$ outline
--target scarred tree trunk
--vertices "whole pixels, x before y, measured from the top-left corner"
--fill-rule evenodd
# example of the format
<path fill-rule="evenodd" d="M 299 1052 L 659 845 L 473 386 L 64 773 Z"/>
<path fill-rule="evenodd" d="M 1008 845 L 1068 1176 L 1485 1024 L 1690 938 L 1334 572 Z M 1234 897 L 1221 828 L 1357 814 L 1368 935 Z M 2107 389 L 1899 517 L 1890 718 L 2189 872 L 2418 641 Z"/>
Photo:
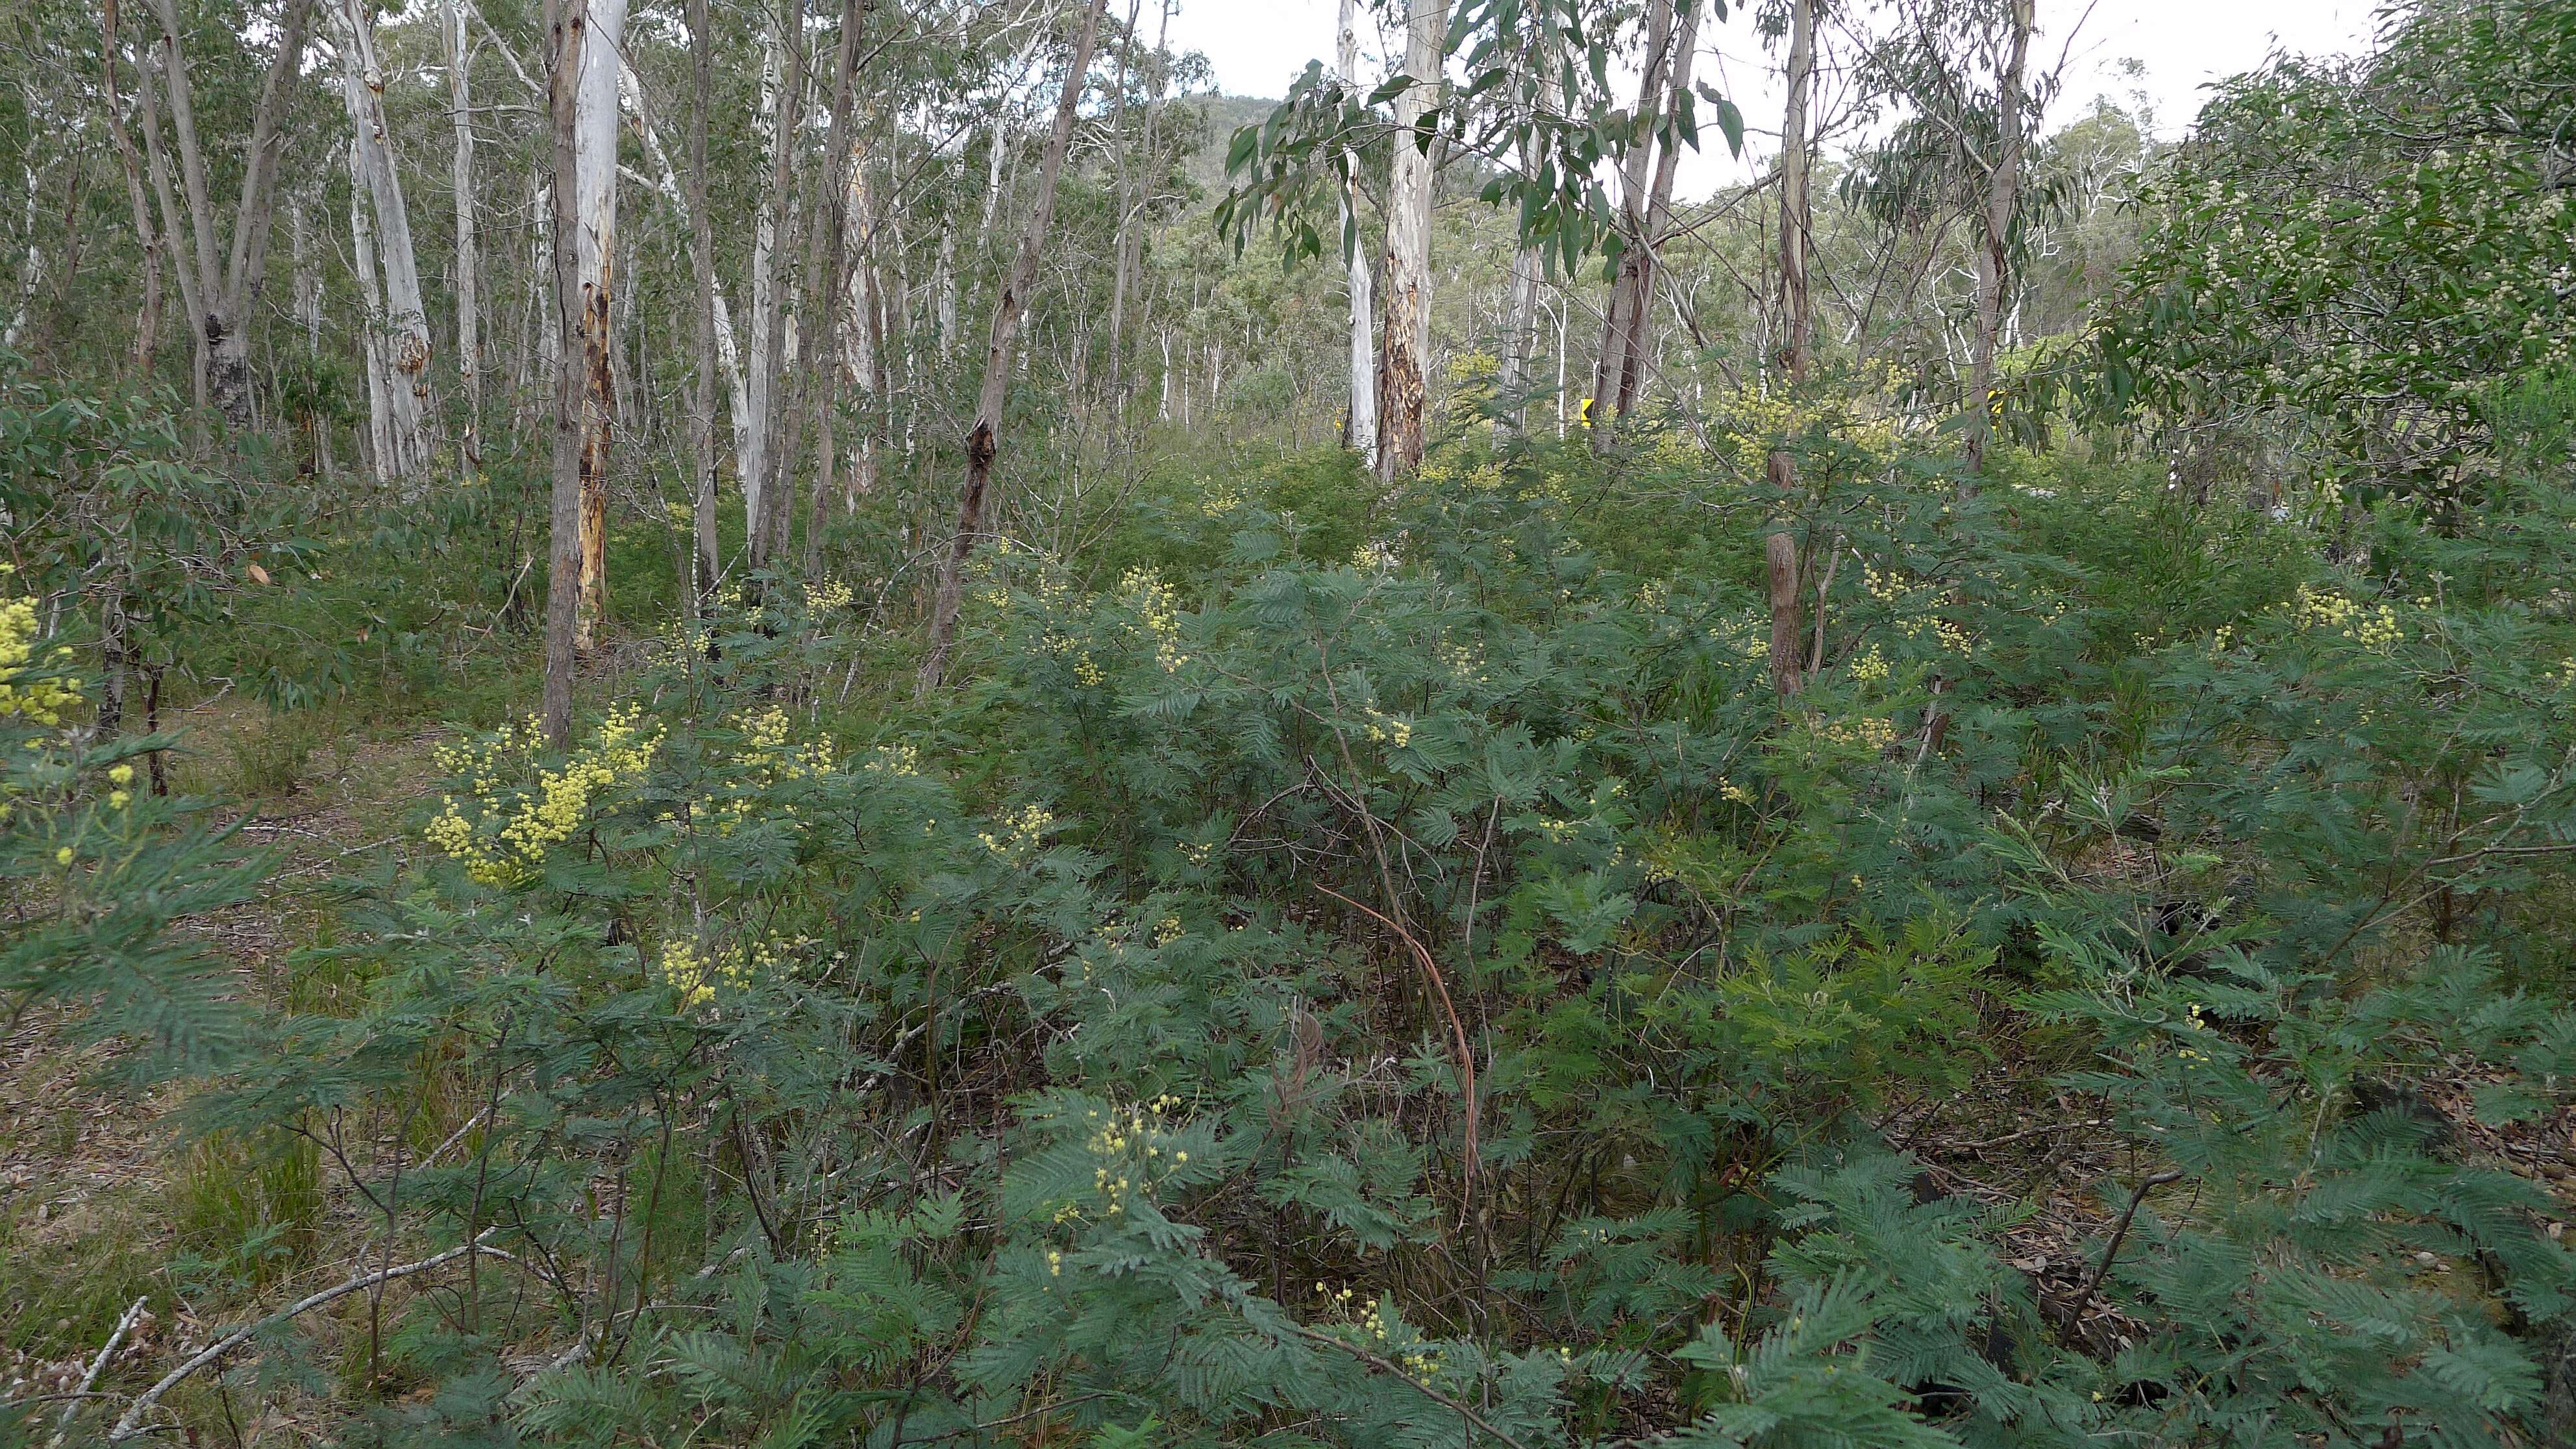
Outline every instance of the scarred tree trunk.
<path fill-rule="evenodd" d="M 2007 57 L 2000 77 L 1997 119 L 1999 141 L 1984 208 L 1982 244 L 1977 252 L 1976 301 L 1978 324 L 1972 347 L 1970 394 L 1972 414 L 1966 442 L 1971 478 L 1985 470 L 1995 409 L 1995 368 L 2012 224 L 2017 207 L 2023 156 L 2022 113 L 2026 59 L 2034 21 L 2034 0 L 2012 0 Z"/>
<path fill-rule="evenodd" d="M 1010 273 L 995 303 L 976 414 L 966 441 L 967 472 L 956 529 L 938 576 L 927 651 L 917 674 L 917 694 L 926 698 L 942 681 L 962 594 L 964 567 L 976 544 L 998 447 L 1001 415 L 1015 367 L 1017 337 L 1051 220 L 1058 180 L 1071 141 L 1078 107 L 1106 0 L 1090 0 L 1075 36 L 1060 92 L 1054 123 L 1042 164 L 1037 197 Z"/>
<path fill-rule="evenodd" d="M 579 141 L 581 84 L 590 41 L 590 0 L 545 0 L 546 74 L 552 161 L 547 204 L 552 306 L 554 416 L 542 720 L 549 740 L 560 750 L 570 747 L 572 690 L 578 651 L 578 624 L 583 587 L 581 534 L 583 505 L 586 374 L 581 358 L 592 300 L 585 289 L 581 242 Z M 604 324 L 607 298 L 601 297 L 597 307 Z"/>
<path fill-rule="evenodd" d="M 1409 0 L 1406 74 L 1416 82 L 1397 99 L 1395 145 L 1388 210 L 1381 322 L 1383 357 L 1379 379 L 1377 476 L 1388 483 L 1418 468 L 1426 444 L 1428 371 L 1432 290 L 1430 233 L 1436 159 L 1412 132 L 1437 97 L 1446 37 L 1448 0 Z"/>
<path fill-rule="evenodd" d="M 604 563 L 606 490 L 615 407 L 611 308 L 616 284 L 618 100 L 626 0 L 584 0 L 574 99 L 571 216 L 559 199 L 558 218 L 569 221 L 577 268 L 576 293 L 564 300 L 578 304 L 578 334 L 567 334 L 566 368 L 577 371 L 580 384 L 578 445 L 580 588 L 575 634 L 576 652 L 592 649 L 607 592 Z"/>
<path fill-rule="evenodd" d="M 1781 344 L 1778 360 L 1785 387 L 1796 388 L 1808 372 L 1812 316 L 1807 270 L 1811 247 L 1809 108 L 1815 65 L 1814 25 L 1816 0 L 1792 0 L 1787 102 L 1783 112 L 1779 241 Z M 1766 560 L 1770 581 L 1771 636 L 1770 663 L 1774 690 L 1784 697 L 1800 689 L 1798 556 L 1794 542 L 1787 533 L 1773 533 L 1766 541 Z M 1768 479 L 1784 500 L 1797 485 L 1795 461 L 1786 449 L 1772 449 L 1767 460 Z"/>
<path fill-rule="evenodd" d="M 1344 163 L 1352 173 L 1341 188 L 1340 213 L 1346 239 L 1346 269 L 1349 310 L 1348 345 L 1348 415 L 1346 446 L 1363 457 L 1375 458 L 1378 433 L 1378 395 L 1377 356 L 1373 332 L 1371 263 L 1357 224 L 1357 155 L 1345 152 Z M 1358 53 L 1355 0 L 1341 0 L 1337 38 L 1337 69 L 1345 83 L 1357 85 Z"/>

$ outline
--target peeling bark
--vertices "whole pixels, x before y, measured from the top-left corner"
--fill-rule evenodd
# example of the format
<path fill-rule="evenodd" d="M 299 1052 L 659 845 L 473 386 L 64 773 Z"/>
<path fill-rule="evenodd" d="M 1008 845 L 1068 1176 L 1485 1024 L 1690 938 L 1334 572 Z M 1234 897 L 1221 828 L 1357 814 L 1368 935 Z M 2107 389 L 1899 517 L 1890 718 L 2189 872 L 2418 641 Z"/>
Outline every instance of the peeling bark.
<path fill-rule="evenodd" d="M 1378 381 L 1378 424 L 1377 475 L 1388 483 L 1417 469 L 1426 445 L 1431 300 L 1431 218 L 1436 161 L 1410 133 L 1429 109 L 1439 89 L 1448 13 L 1447 0 L 1410 0 L 1406 74 L 1416 80 L 1396 101 L 1394 156 L 1386 230 L 1384 292 L 1381 302 L 1382 361 Z"/>

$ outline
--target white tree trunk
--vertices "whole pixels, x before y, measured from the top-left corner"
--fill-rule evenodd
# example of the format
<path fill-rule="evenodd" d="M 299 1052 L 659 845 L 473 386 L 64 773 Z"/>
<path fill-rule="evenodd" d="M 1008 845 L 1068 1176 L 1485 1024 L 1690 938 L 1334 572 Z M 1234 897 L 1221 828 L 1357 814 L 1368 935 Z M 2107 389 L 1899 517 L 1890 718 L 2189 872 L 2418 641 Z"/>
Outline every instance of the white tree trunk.
<path fill-rule="evenodd" d="M 1346 267 L 1349 306 L 1348 349 L 1349 386 L 1348 447 L 1364 457 L 1375 458 L 1378 431 L 1377 396 L 1379 386 L 1372 316 L 1374 303 L 1368 252 L 1358 232 L 1355 154 L 1346 153 L 1345 160 L 1354 176 L 1342 189 L 1340 214 L 1347 240 Z M 1337 66 L 1343 81 L 1357 85 L 1358 53 L 1355 0 L 1341 0 L 1337 41 Z"/>
<path fill-rule="evenodd" d="M 21 339 L 43 279 L 45 261 L 37 219 L 41 177 L 31 151 L 24 167 L 23 233 L 26 238 L 25 258 L 21 271 L 17 302 L 5 327 L 0 327 L 0 347 L 15 349 Z M 37 115 L 33 86 L 29 86 L 27 101 L 29 116 Z"/>
<path fill-rule="evenodd" d="M 738 465 L 745 494 L 747 537 L 763 537 L 768 501 L 764 485 L 771 451 L 771 425 L 774 415 L 781 296 L 778 281 L 778 264 L 789 201 L 788 188 L 773 184 L 756 218 L 751 263 L 750 357 L 746 399 L 752 424 L 747 441 L 738 445 Z M 781 122 L 793 109 L 785 48 L 774 26 L 764 28 L 761 123 L 768 142 L 770 174 L 775 178 L 784 172 L 792 127 Z"/>
<path fill-rule="evenodd" d="M 471 114 L 470 49 L 467 37 L 465 0 L 448 0 L 446 19 L 447 60 L 454 148 L 451 173 L 455 222 L 456 365 L 463 395 L 462 452 L 466 468 L 479 468 L 481 459 L 480 415 L 482 394 L 476 208 L 474 198 L 474 139 Z"/>
<path fill-rule="evenodd" d="M 388 474 L 386 461 L 393 453 L 392 389 L 386 356 L 382 293 L 377 263 L 375 239 L 362 184 L 352 182 L 350 216 L 354 274 L 361 305 L 360 358 L 368 399 L 367 464 L 380 481 Z M 359 143 L 353 136 L 350 160 L 353 176 L 360 168 Z"/>
<path fill-rule="evenodd" d="M 338 0 L 334 8 L 342 46 L 342 89 L 353 130 L 352 162 L 357 183 L 373 207 L 375 253 L 384 293 L 381 351 L 387 372 L 388 450 L 377 459 L 383 481 L 415 480 L 428 465 L 428 368 L 432 350 L 405 202 L 389 147 L 382 98 L 385 81 L 375 51 L 370 0 Z"/>

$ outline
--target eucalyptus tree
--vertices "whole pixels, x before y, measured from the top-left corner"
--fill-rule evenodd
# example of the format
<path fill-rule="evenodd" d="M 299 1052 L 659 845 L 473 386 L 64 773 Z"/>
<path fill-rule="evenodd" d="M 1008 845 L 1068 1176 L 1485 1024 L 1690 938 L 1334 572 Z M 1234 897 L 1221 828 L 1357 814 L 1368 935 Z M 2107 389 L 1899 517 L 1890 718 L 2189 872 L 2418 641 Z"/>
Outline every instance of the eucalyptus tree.
<path fill-rule="evenodd" d="M 159 231 L 185 247 L 177 273 L 193 325 L 197 392 L 238 428 L 252 423 L 249 316 L 264 270 L 274 204 L 275 167 L 291 90 L 299 76 L 313 0 L 287 0 L 276 15 L 274 40 L 243 152 L 241 179 L 231 218 L 228 250 L 215 206 L 206 146 L 201 136 L 185 26 L 175 0 L 151 0 L 160 34 L 143 46 L 149 64 L 139 67 L 142 131 L 160 211 Z M 111 52 L 119 45 L 115 0 L 103 0 L 102 21 Z M 177 151 L 180 205 L 173 195 L 167 159 L 169 147 Z M 166 94 L 170 139 L 165 149 L 161 102 Z"/>
<path fill-rule="evenodd" d="M 1391 171 L 1377 461 L 1381 477 L 1394 477 L 1418 465 L 1427 428 L 1430 211 L 1434 173 L 1443 164 L 1474 161 L 1489 174 L 1479 199 L 1515 212 L 1515 236 L 1548 272 L 1571 271 L 1604 251 L 1615 261 L 1632 243 L 1617 222 L 1604 171 L 1619 172 L 1664 136 L 1677 147 L 1698 145 L 1697 101 L 1710 105 L 1731 149 L 1741 149 L 1742 116 L 1729 100 L 1703 85 L 1671 92 L 1663 110 L 1621 107 L 1612 93 L 1609 66 L 1618 49 L 1618 9 L 1575 0 L 1465 0 L 1451 17 L 1445 4 L 1408 6 L 1406 69 L 1371 91 L 1311 63 L 1266 122 L 1237 131 L 1226 158 L 1232 186 L 1217 210 L 1218 225 L 1239 250 L 1265 224 L 1275 232 L 1286 264 L 1322 254 L 1326 227 L 1365 157 L 1386 156 Z M 1441 79 L 1453 65 L 1464 73 L 1455 87 Z M 1724 0 L 1711 0 L 1710 14 L 1725 19 Z M 1344 226 L 1344 248 L 1356 246 L 1355 229 Z"/>

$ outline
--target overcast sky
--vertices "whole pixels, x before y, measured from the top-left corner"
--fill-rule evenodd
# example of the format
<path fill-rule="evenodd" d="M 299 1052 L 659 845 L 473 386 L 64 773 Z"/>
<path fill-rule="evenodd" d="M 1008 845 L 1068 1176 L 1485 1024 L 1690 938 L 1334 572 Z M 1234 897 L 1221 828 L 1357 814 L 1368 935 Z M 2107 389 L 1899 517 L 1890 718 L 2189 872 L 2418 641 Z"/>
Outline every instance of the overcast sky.
<path fill-rule="evenodd" d="M 2038 0 L 2039 37 L 2033 48 L 2033 69 L 2053 68 L 2064 54 L 2066 85 L 2051 115 L 2058 121 L 2078 115 L 2098 94 L 2129 102 L 2141 90 L 2165 136 L 2179 135 L 2198 111 L 2200 86 L 2253 67 L 2274 47 L 2309 54 L 2346 53 L 2367 47 L 2377 0 L 2090 0 Z M 1173 44 L 1206 53 L 1221 88 L 1230 95 L 1277 96 L 1310 58 L 1331 59 L 1339 0 L 1181 0 L 1170 22 Z M 1763 48 L 1750 23 L 1751 5 L 1738 3 L 1723 24 L 1702 26 L 1698 76 L 1735 99 L 1753 131 L 1776 131 L 1781 100 L 1776 58 Z M 1684 191 L 1699 192 L 1744 177 L 1747 167 L 1724 160 L 1713 129 L 1705 132 L 1718 156 L 1684 168 Z M 1372 22 L 1362 24 L 1363 68 L 1383 75 L 1385 45 Z M 1748 150 L 1768 154 L 1775 143 L 1768 136 L 1748 140 Z M 2123 62 L 2134 59 L 2145 67 L 2140 80 L 2123 74 Z"/>

